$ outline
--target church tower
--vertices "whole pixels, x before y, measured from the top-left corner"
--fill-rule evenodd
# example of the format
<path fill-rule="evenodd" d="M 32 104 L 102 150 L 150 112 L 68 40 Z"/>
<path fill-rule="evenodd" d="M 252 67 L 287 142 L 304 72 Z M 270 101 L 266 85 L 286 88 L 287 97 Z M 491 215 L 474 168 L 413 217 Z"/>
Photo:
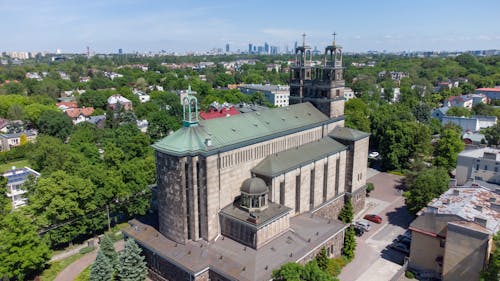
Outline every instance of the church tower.
<path fill-rule="evenodd" d="M 326 115 L 331 118 L 342 116 L 344 113 L 344 105 L 345 101 L 344 94 L 345 82 L 343 78 L 342 53 L 342 47 L 336 44 L 336 33 L 333 33 L 334 37 L 332 45 L 326 47 L 322 63 L 321 65 L 312 66 L 312 57 L 310 47 L 305 45 L 305 36 L 304 34 L 303 46 L 296 48 L 296 61 L 291 70 L 290 89 L 290 104 L 306 102 L 310 102 L 317 108 Z"/>

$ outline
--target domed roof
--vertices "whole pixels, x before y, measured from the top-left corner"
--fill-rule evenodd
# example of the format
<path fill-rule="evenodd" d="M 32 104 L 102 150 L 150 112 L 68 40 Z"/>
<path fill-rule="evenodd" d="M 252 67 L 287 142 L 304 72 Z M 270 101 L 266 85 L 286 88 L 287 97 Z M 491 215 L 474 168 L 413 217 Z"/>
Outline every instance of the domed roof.
<path fill-rule="evenodd" d="M 268 188 L 264 181 L 260 178 L 256 177 L 252 178 L 249 178 L 245 180 L 242 184 L 241 189 L 241 191 L 250 195 L 257 195 L 262 194 L 268 191 Z"/>

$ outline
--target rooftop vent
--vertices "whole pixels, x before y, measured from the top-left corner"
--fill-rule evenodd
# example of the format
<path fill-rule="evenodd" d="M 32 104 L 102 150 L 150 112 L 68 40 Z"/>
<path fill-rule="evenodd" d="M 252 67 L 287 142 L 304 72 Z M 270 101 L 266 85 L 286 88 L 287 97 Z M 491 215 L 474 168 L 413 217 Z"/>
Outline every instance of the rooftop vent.
<path fill-rule="evenodd" d="M 460 195 L 460 191 L 458 189 L 454 189 L 453 191 L 453 195 L 457 196 Z"/>
<path fill-rule="evenodd" d="M 476 205 L 475 204 L 474 209 L 480 212 L 482 212 L 483 208 L 482 206 Z"/>
<path fill-rule="evenodd" d="M 496 202 L 496 198 L 492 197 L 490 197 L 489 200 L 489 202 Z"/>
<path fill-rule="evenodd" d="M 474 218 L 474 222 L 484 227 L 486 227 L 487 223 L 487 220 L 483 218 L 475 217 Z"/>

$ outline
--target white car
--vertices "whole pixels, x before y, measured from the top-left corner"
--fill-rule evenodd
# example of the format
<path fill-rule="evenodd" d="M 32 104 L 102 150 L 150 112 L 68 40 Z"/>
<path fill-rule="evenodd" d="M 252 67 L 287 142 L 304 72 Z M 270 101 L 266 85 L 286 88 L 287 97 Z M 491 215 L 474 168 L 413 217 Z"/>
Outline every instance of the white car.
<path fill-rule="evenodd" d="M 371 227 L 370 223 L 369 223 L 365 221 L 356 221 L 352 223 L 354 224 L 354 225 L 359 227 L 361 228 L 365 231 L 369 231 Z"/>
<path fill-rule="evenodd" d="M 379 155 L 379 153 L 375 151 L 374 151 L 370 153 L 369 154 L 369 158 L 373 158 L 373 159 L 378 157 Z"/>

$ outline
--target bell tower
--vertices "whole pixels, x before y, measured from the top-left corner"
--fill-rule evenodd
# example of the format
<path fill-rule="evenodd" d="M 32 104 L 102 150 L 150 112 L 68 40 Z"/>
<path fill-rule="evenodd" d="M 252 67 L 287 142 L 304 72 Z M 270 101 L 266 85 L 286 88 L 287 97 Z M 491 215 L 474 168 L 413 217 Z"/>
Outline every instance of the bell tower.
<path fill-rule="evenodd" d="M 291 67 L 290 88 L 290 104 L 309 102 L 330 118 L 341 117 L 344 113 L 344 91 L 345 83 L 343 79 L 342 54 L 342 47 L 336 44 L 336 33 L 334 33 L 333 41 L 331 45 L 326 47 L 322 63 L 313 66 L 312 59 L 312 53 L 310 47 L 305 44 L 305 34 L 303 34 L 303 45 L 295 49 L 296 57 L 295 64 Z"/>

